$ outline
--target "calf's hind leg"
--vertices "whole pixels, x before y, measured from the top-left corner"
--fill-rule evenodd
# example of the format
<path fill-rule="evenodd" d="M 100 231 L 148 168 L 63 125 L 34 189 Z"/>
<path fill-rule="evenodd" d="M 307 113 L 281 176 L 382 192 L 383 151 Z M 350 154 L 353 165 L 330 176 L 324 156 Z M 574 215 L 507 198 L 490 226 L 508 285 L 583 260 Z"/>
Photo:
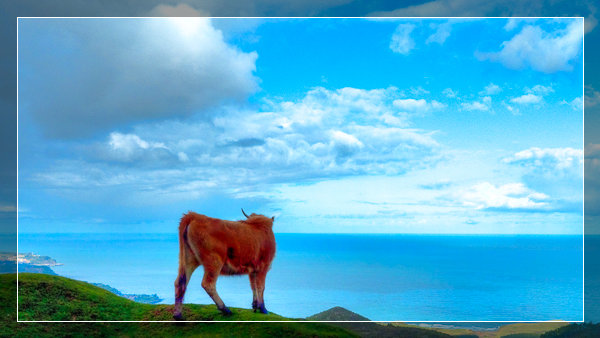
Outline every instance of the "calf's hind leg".
<path fill-rule="evenodd" d="M 218 309 L 226 316 L 232 315 L 232 313 L 219 296 L 216 289 L 216 282 L 221 270 L 223 266 L 223 262 L 221 260 L 213 258 L 214 259 L 204 260 L 203 258 L 204 266 L 204 276 L 202 282 L 202 286 L 215 303 Z"/>
<path fill-rule="evenodd" d="M 179 320 L 183 319 L 181 312 L 182 312 L 182 306 L 183 300 L 186 290 L 188 284 L 192 274 L 199 265 L 195 258 L 188 252 L 184 252 L 180 258 L 179 268 L 178 271 L 178 275 L 175 281 L 175 302 L 174 311 L 173 315 L 174 319 Z"/>

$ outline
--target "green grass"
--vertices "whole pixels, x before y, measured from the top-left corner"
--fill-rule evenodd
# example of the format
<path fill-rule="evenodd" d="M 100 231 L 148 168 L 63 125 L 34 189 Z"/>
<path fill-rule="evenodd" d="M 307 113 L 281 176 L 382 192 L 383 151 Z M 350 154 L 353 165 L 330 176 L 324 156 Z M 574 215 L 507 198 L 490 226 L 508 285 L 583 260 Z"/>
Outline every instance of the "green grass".
<path fill-rule="evenodd" d="M 57 321 L 124 321 L 128 320 L 155 321 L 172 320 L 173 305 L 155 305 L 139 303 L 116 295 L 109 291 L 91 284 L 63 277 L 40 274 L 19 273 L 19 320 L 26 321 L 38 320 Z M 231 308 L 233 315 L 227 317 L 222 315 L 215 305 L 207 305 L 185 304 L 183 308 L 183 315 L 186 320 L 211 321 L 285 321 L 291 319 L 270 313 L 266 315 L 245 309 Z"/>
<path fill-rule="evenodd" d="M 117 296 L 108 291 L 84 282 L 68 279 L 63 277 L 41 274 L 19 273 L 19 320 L 27 321 L 36 320 L 46 320 L 50 321 L 67 320 L 141 320 L 143 315 L 152 309 L 147 304 L 139 304 Z"/>
<path fill-rule="evenodd" d="M 246 309 L 232 308 L 233 316 L 223 317 L 214 305 L 185 304 L 183 314 L 187 320 L 204 320 L 208 321 L 223 320 L 233 321 L 238 320 L 248 322 L 238 323 L 106 323 L 16 323 L 16 274 L 0 274 L 0 291 L 1 317 L 6 325 L 0 326 L 0 337 L 41 337 L 45 336 L 60 337 L 118 336 L 129 337 L 168 336 L 205 336 L 228 337 L 235 336 L 264 337 L 268 336 L 317 337 L 351 337 L 357 335 L 342 328 L 320 323 L 256 323 L 251 321 L 264 320 L 274 320 L 289 321 L 290 319 L 274 314 L 263 315 Z M 90 284 L 62 277 L 40 274 L 19 273 L 19 321 L 39 320 L 58 321 L 89 320 L 94 321 L 113 320 L 172 321 L 172 305 L 156 305 L 137 303 Z"/>
<path fill-rule="evenodd" d="M 188 320 L 211 321 L 245 321 L 232 323 L 213 322 L 209 323 L 154 323 L 150 321 L 172 321 L 172 305 L 157 305 L 137 303 L 90 284 L 58 276 L 39 274 L 19 273 L 19 320 L 24 321 L 30 320 L 65 321 L 81 320 L 98 321 L 110 320 L 139 321 L 148 321 L 143 323 L 32 323 L 16 322 L 16 274 L 0 274 L 0 317 L 3 323 L 0 327 L 0 337 L 80 337 L 101 336 L 134 337 L 164 336 L 259 337 L 275 336 L 310 337 L 343 337 L 364 336 L 395 337 L 445 337 L 465 335 L 476 335 L 480 337 L 565 337 L 595 337 L 600 331 L 599 324 L 579 325 L 564 323 L 534 323 L 505 325 L 494 331 L 477 332 L 458 329 L 425 329 L 406 324 L 396 323 L 389 325 L 373 323 L 289 323 L 291 319 L 274 314 L 263 315 L 247 309 L 231 308 L 233 316 L 223 317 L 214 305 L 184 304 L 183 316 Z M 344 309 L 335 308 L 323 313 L 350 315 L 357 315 Z M 259 323 L 253 321 L 274 320 L 283 322 Z"/>

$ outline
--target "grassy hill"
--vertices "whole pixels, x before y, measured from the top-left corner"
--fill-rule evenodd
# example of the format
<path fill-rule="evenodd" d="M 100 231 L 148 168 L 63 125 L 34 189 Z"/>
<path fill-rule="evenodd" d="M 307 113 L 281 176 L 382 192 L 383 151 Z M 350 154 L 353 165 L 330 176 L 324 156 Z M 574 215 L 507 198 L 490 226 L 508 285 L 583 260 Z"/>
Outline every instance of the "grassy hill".
<path fill-rule="evenodd" d="M 183 313 L 187 320 L 211 321 L 215 320 L 248 321 L 232 323 L 101 323 L 65 323 L 61 322 L 43 323 L 16 323 L 16 274 L 0 274 L 0 317 L 3 323 L 0 327 L 0 337 L 78 337 L 101 336 L 143 337 L 154 336 L 209 336 L 224 337 L 237 336 L 260 337 L 266 336 L 327 337 L 377 336 L 382 337 L 517 337 L 560 337 L 596 337 L 600 329 L 598 324 L 579 325 L 563 323 L 541 323 L 504 325 L 497 331 L 478 332 L 463 330 L 426 329 L 401 323 L 383 324 L 370 322 L 356 323 L 285 323 L 291 319 L 276 314 L 262 315 L 246 309 L 232 308 L 234 315 L 224 318 L 214 305 L 185 304 Z M 19 273 L 19 320 L 71 321 L 76 320 L 99 321 L 105 320 L 136 321 L 172 321 L 172 305 L 157 305 L 137 303 L 90 284 L 58 276 L 39 274 Z M 337 307 L 309 317 L 313 320 L 365 320 L 366 318 L 343 308 Z M 251 321 L 277 320 L 283 322 L 261 323 Z"/>
<path fill-rule="evenodd" d="M 340 327 L 317 323 L 184 323 L 16 323 L 16 274 L 1 274 L 0 279 L 0 304 L 2 304 L 0 315 L 6 325 L 0 326 L 0 337 L 17 336 L 27 337 L 36 336 L 129 336 L 134 337 L 151 336 L 246 336 L 255 337 L 272 336 L 351 337 L 357 335 Z M 40 274 L 19 273 L 19 320 L 63 320 L 67 321 L 76 320 L 142 320 L 147 321 L 172 320 L 172 305 L 156 305 L 137 303 L 90 284 L 62 277 Z M 234 314 L 229 317 L 223 317 L 214 305 L 202 305 L 186 304 L 183 315 L 189 320 L 241 320 L 246 321 L 269 320 L 280 320 L 284 321 L 289 319 L 275 314 L 263 315 L 246 309 L 232 308 Z"/>
<path fill-rule="evenodd" d="M 9 336 L 35 337 L 50 336 L 125 336 L 129 337 L 164 336 L 218 336 L 225 337 L 238 336 L 261 337 L 265 336 L 324 337 L 354 337 L 358 336 L 401 337 L 451 337 L 445 334 L 420 328 L 401 328 L 373 323 L 342 323 L 338 324 L 312 323 L 285 323 L 291 319 L 274 314 L 263 315 L 246 309 L 232 308 L 233 316 L 223 317 L 214 305 L 185 304 L 183 313 L 186 319 L 209 321 L 217 320 L 240 321 L 249 321 L 240 323 L 94 323 L 16 323 L 16 274 L 0 274 L 0 302 L 3 306 L 0 314 L 7 325 L 0 327 L 0 337 Z M 137 303 L 114 294 L 106 290 L 91 284 L 62 277 L 42 274 L 19 273 L 19 320 L 71 321 L 76 320 L 94 321 L 111 320 L 172 321 L 172 305 L 157 305 Z M 364 317 L 342 308 L 335 308 L 320 314 L 322 316 L 334 315 L 339 320 L 362 320 Z M 284 321 L 273 323 L 261 323 L 251 322 L 265 320 Z"/>
<path fill-rule="evenodd" d="M 433 330 L 420 328 L 413 326 L 398 326 L 394 324 L 370 322 L 341 322 L 330 324 L 349 330 L 358 334 L 363 337 L 409 337 L 450 338 L 451 336 L 445 333 L 437 332 Z M 307 320 L 326 321 L 370 321 L 365 317 L 341 307 L 335 307 L 306 318 Z"/>
<path fill-rule="evenodd" d="M 392 324 L 371 322 L 341 322 L 331 324 L 348 330 L 356 333 L 363 337 L 403 337 L 412 338 L 417 337 L 440 338 L 450 338 L 451 336 L 447 334 L 438 332 L 432 330 L 413 327 L 400 327 Z M 335 307 L 306 318 L 307 320 L 326 321 L 370 321 L 365 317 L 341 307 Z"/>

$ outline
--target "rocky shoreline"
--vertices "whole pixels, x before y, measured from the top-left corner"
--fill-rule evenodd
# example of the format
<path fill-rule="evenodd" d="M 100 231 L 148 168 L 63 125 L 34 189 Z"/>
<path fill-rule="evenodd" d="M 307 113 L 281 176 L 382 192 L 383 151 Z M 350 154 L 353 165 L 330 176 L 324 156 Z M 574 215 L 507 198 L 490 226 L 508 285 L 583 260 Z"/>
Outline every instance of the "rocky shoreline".
<path fill-rule="evenodd" d="M 109 285 L 101 283 L 89 283 L 109 291 L 117 295 L 137 302 L 151 304 L 157 304 L 164 300 L 156 294 L 149 295 L 147 294 L 124 294 Z"/>

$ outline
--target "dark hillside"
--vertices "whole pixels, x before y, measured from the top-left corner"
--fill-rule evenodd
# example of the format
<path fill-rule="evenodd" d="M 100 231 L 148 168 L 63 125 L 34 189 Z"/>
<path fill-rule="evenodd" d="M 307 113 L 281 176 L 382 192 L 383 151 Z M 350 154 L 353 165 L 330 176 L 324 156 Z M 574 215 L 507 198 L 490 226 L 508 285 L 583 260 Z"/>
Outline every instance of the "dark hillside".
<path fill-rule="evenodd" d="M 306 318 L 307 320 L 324 321 L 371 321 L 365 317 L 353 312 L 341 307 L 335 307 Z"/>

